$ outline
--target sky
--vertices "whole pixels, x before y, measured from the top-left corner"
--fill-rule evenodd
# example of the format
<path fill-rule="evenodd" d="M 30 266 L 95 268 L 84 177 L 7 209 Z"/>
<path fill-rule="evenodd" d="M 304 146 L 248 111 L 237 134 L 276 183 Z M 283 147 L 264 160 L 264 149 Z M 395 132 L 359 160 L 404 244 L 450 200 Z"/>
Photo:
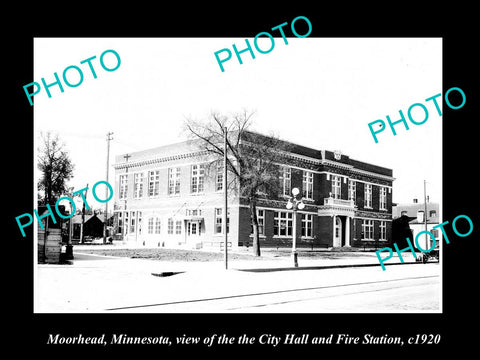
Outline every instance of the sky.
<path fill-rule="evenodd" d="M 68 87 L 62 81 L 64 93 L 55 85 L 50 88 L 52 98 L 48 97 L 44 87 L 34 98 L 35 149 L 37 149 L 40 131 L 51 131 L 58 134 L 75 165 L 74 176 L 69 183 L 76 191 L 106 178 L 107 132 L 113 132 L 110 148 L 109 182 L 114 185 L 114 160 L 117 155 L 170 144 L 188 139 L 183 127 L 184 118 L 205 119 L 212 110 L 229 115 L 245 108 L 256 112 L 251 130 L 268 134 L 273 132 L 283 139 L 320 150 L 338 150 L 354 159 L 393 169 L 393 202 L 410 203 L 414 198 L 423 199 L 423 181 L 427 180 L 427 193 L 432 201 L 441 203 L 442 181 L 442 117 L 426 99 L 442 92 L 442 38 L 301 38 L 288 38 L 288 45 L 280 38 L 275 38 L 275 46 L 269 54 L 261 54 L 253 48 L 255 59 L 247 52 L 242 54 L 243 65 L 234 56 L 223 64 L 225 71 L 221 71 L 214 55 L 216 51 L 236 45 L 239 50 L 245 48 L 245 38 L 34 38 L 34 81 L 40 83 L 43 77 L 48 85 L 54 81 L 54 71 L 61 78 L 65 68 L 73 64 L 82 70 L 84 78 L 79 87 Z M 400 119 L 399 109 L 406 115 L 409 130 L 402 124 L 395 125 L 396 137 L 388 127 L 377 135 L 379 142 L 375 142 L 367 124 L 380 118 L 387 124 L 386 115 L 390 116 L 392 122 Z M 415 125 L 408 120 L 407 111 L 415 103 L 422 103 L 430 113 L 428 119 L 423 125 Z M 105 50 L 115 50 L 122 60 L 117 70 L 108 72 L 101 67 L 99 59 Z M 412 117 L 419 123 L 425 116 L 419 105 L 412 109 Z M 112 68 L 117 64 L 112 52 L 104 56 L 106 66 Z M 96 56 L 91 62 L 97 76 L 95 80 L 87 64 L 80 61 Z M 79 81 L 75 70 L 68 70 L 67 77 L 72 84 Z M 258 42 L 260 49 L 269 49 L 270 43 L 266 37 Z M 105 206 L 94 200 L 90 191 L 86 200 L 95 207 Z M 39 174 L 35 167 L 35 187 Z"/>

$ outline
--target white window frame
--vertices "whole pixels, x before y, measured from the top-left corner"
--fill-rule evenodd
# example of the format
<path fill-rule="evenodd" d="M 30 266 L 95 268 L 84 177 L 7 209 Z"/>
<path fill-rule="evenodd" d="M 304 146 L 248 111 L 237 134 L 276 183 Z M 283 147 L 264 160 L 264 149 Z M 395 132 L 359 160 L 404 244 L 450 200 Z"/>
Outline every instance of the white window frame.
<path fill-rule="evenodd" d="M 216 167 L 215 187 L 215 191 L 222 191 L 223 189 L 223 174 L 224 170 L 223 162 L 217 162 Z"/>
<path fill-rule="evenodd" d="M 336 175 L 332 175 L 331 178 L 331 183 L 332 187 L 331 191 L 332 193 L 332 197 L 335 199 L 340 199 L 341 197 L 341 176 Z"/>
<path fill-rule="evenodd" d="M 257 213 L 258 231 L 258 235 L 260 236 L 264 236 L 265 234 L 265 210 L 263 209 L 257 209 Z M 251 236 L 253 233 L 253 226 L 251 226 Z"/>
<path fill-rule="evenodd" d="M 154 232 L 154 219 L 153 217 L 149 217 L 148 220 L 147 229 L 147 233 L 149 234 L 153 234 Z"/>
<path fill-rule="evenodd" d="M 379 240 L 381 241 L 385 241 L 387 240 L 386 235 L 386 221 L 380 221 L 379 230 L 380 233 L 378 234 L 380 235 Z"/>
<path fill-rule="evenodd" d="M 180 194 L 180 182 L 181 168 L 179 167 L 175 167 L 171 168 L 168 168 L 168 195 L 176 195 Z"/>
<path fill-rule="evenodd" d="M 293 233 L 293 213 L 285 211 L 274 211 L 274 236 L 279 237 L 291 237 Z M 282 223 L 286 224 L 284 228 L 282 228 Z"/>
<path fill-rule="evenodd" d="M 151 197 L 155 197 L 159 196 L 160 184 L 160 170 L 150 170 L 148 173 L 148 196 Z"/>
<path fill-rule="evenodd" d="M 291 196 L 291 168 L 286 166 L 282 166 L 281 170 L 282 188 L 282 195 L 285 196 Z"/>
<path fill-rule="evenodd" d="M 141 173 L 134 173 L 134 197 L 135 199 L 139 199 L 143 197 L 143 182 L 144 176 L 143 172 L 139 172 Z"/>
<path fill-rule="evenodd" d="M 174 223 L 173 218 L 168 218 L 167 229 L 167 234 L 169 235 L 173 235 L 174 233 Z"/>
<path fill-rule="evenodd" d="M 136 213 L 135 211 L 131 211 L 130 214 L 129 235 L 130 234 L 135 234 L 136 228 Z"/>
<path fill-rule="evenodd" d="M 215 208 L 214 211 L 214 234 L 219 235 L 219 234 L 223 234 L 223 208 Z M 228 208 L 227 213 L 227 234 L 229 233 L 230 221 L 230 211 Z"/>
<path fill-rule="evenodd" d="M 195 164 L 191 166 L 191 183 L 190 181 L 191 187 L 190 192 L 193 194 L 203 193 L 204 191 L 204 181 L 205 169 L 204 164 Z"/>
<path fill-rule="evenodd" d="M 364 197 L 364 207 L 367 208 L 372 208 L 372 201 L 373 185 L 371 184 L 367 184 L 366 182 L 365 186 Z"/>
<path fill-rule="evenodd" d="M 119 176 L 119 185 L 120 189 L 119 194 L 119 199 L 122 200 L 127 198 L 128 186 L 128 174 L 124 174 Z"/>
<path fill-rule="evenodd" d="M 175 223 L 175 233 L 176 235 L 180 235 L 182 232 L 182 221 L 180 220 L 176 220 Z"/>
<path fill-rule="evenodd" d="M 161 232 L 161 218 L 157 217 L 155 218 L 154 233 L 156 234 L 160 234 Z"/>
<path fill-rule="evenodd" d="M 304 170 L 303 172 L 302 191 L 302 195 L 304 199 L 309 200 L 313 200 L 313 185 L 314 179 L 313 172 Z"/>
<path fill-rule="evenodd" d="M 385 187 L 380 187 L 379 206 L 379 210 L 387 210 L 387 188 Z"/>
<path fill-rule="evenodd" d="M 307 238 L 313 238 L 313 214 L 302 214 L 302 237 Z"/>
<path fill-rule="evenodd" d="M 362 222 L 362 240 L 367 241 L 373 241 L 374 239 L 374 221 L 371 219 L 363 219 Z M 371 237 L 367 237 L 367 233 L 369 235 L 371 235 Z"/>
<path fill-rule="evenodd" d="M 348 200 L 353 200 L 353 204 L 356 205 L 356 181 L 350 180 L 349 179 L 348 186 Z"/>

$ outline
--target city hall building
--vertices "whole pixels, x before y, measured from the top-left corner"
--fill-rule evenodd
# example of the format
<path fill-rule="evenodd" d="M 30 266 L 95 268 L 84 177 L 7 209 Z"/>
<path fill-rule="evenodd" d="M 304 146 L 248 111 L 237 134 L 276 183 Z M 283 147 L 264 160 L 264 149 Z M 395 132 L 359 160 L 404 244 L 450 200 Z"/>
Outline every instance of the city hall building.
<path fill-rule="evenodd" d="M 289 146 L 278 166 L 278 194 L 260 195 L 256 203 L 261 247 L 292 247 L 294 212 L 286 207 L 294 188 L 298 188 L 305 208 L 296 211 L 297 247 L 320 248 L 359 247 L 380 247 L 391 246 L 392 216 L 392 170 L 387 168 L 356 160 L 337 151 L 317 150 L 288 142 Z M 136 246 L 149 246 L 187 248 L 222 248 L 224 240 L 222 223 L 223 199 L 223 166 L 218 162 L 212 167 L 212 157 L 193 140 L 166 146 L 115 156 L 114 229 L 117 238 Z M 238 195 L 238 191 L 229 191 L 227 226 L 229 246 L 233 248 L 252 246 L 252 231 L 250 210 L 248 200 Z M 261 139 L 264 135 L 249 133 Z"/>

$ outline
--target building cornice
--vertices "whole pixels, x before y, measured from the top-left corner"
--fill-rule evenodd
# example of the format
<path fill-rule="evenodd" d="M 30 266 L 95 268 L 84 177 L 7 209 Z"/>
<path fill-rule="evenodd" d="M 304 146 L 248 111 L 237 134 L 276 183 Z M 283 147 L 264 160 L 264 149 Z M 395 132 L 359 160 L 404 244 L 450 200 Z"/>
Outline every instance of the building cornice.
<path fill-rule="evenodd" d="M 122 169 L 141 166 L 148 165 L 152 165 L 166 162 L 192 158 L 203 156 L 207 155 L 209 151 L 204 150 L 183 154 L 178 154 L 164 157 L 160 157 L 148 159 L 143 159 L 135 161 L 117 163 L 113 165 L 114 169 Z"/>

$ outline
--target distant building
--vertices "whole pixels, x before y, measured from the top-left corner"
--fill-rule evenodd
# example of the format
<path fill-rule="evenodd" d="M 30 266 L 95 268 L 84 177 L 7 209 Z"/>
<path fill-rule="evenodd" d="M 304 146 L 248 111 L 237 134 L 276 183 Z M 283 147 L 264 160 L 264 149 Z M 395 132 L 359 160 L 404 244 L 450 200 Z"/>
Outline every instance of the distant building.
<path fill-rule="evenodd" d="M 104 229 L 103 215 L 101 219 L 95 214 L 91 215 L 85 215 L 84 226 L 83 233 L 84 231 L 84 237 L 88 237 L 95 238 L 103 236 L 103 227 Z M 73 229 L 72 239 L 76 242 L 81 239 L 81 233 L 82 215 L 75 215 L 70 219 L 72 219 Z"/>
<path fill-rule="evenodd" d="M 425 231 L 424 212 L 425 214 L 425 202 L 419 203 L 417 199 L 414 199 L 412 203 L 404 203 L 396 204 L 392 210 L 393 218 L 396 219 L 402 216 L 406 216 L 410 219 L 408 223 L 412 233 L 411 242 L 415 247 L 415 238 L 420 231 Z M 429 202 L 427 198 L 427 230 L 433 234 L 436 240 L 438 246 L 442 238 L 442 234 L 439 228 L 433 230 L 433 227 L 441 223 L 439 215 L 439 204 Z M 431 248 L 433 240 L 431 238 L 428 234 L 419 236 L 418 243 L 422 249 L 427 250 Z"/>
<path fill-rule="evenodd" d="M 378 247 L 391 246 L 393 170 L 353 159 L 338 151 L 318 150 L 291 143 L 290 150 L 284 154 L 284 161 L 278 165 L 280 193 L 262 196 L 257 203 L 257 212 L 261 247 L 292 247 L 293 211 L 285 209 L 292 188 L 297 187 L 303 196 L 305 208 L 297 212 L 297 247 Z M 139 245 L 197 248 L 210 246 L 219 247 L 223 244 L 222 225 L 223 191 L 222 186 L 223 166 L 214 168 L 206 166 L 212 160 L 192 142 L 183 142 L 166 146 L 116 156 L 114 165 L 115 171 L 114 230 L 126 241 Z M 229 196 L 229 210 L 227 223 L 230 245 L 235 248 L 252 245 L 252 232 L 248 201 L 232 192 Z M 243 146 L 260 141 L 266 136 L 248 132 Z"/>

